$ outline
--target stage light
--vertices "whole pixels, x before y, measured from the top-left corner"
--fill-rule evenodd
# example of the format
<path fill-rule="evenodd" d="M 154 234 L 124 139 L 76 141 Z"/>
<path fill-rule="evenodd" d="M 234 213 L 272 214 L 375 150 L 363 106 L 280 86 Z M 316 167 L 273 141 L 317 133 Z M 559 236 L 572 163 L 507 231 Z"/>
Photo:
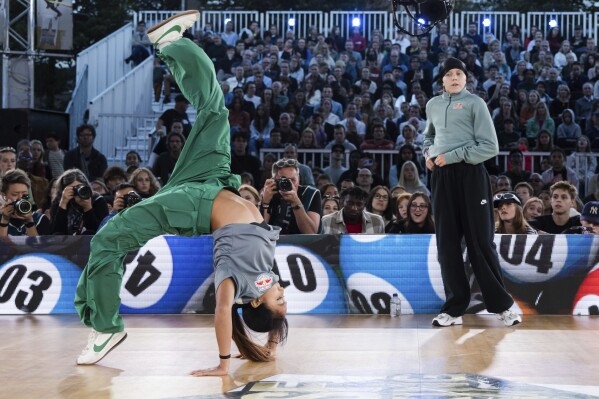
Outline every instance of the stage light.
<path fill-rule="evenodd" d="M 394 24 L 397 29 L 401 32 L 413 36 L 422 36 L 427 34 L 439 23 L 447 19 L 455 4 L 455 0 L 392 0 L 392 8 Z M 406 28 L 401 26 L 397 18 L 398 7 L 404 6 L 406 12 L 411 20 Z M 421 32 L 414 32 L 415 29 Z"/>
<path fill-rule="evenodd" d="M 483 26 L 486 28 L 490 27 L 491 26 L 491 22 L 489 18 L 484 18 L 482 22 Z"/>
<path fill-rule="evenodd" d="M 352 20 L 352 27 L 360 27 L 361 25 L 361 19 L 358 17 L 354 17 Z"/>
<path fill-rule="evenodd" d="M 225 24 L 225 25 L 233 20 L 230 19 L 232 18 L 225 18 L 224 22 Z"/>
<path fill-rule="evenodd" d="M 292 17 L 288 19 L 288 26 L 290 27 L 294 27 L 295 25 L 295 18 Z"/>
<path fill-rule="evenodd" d="M 554 28 L 558 26 L 558 24 L 556 20 L 555 19 L 551 19 L 549 22 L 549 27 Z"/>

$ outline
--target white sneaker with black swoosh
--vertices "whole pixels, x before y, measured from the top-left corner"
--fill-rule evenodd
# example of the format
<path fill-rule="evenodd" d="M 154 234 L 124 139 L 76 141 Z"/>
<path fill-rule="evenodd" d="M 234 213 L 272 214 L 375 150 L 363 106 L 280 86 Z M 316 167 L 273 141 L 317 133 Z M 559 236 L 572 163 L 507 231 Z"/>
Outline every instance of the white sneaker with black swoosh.
<path fill-rule="evenodd" d="M 199 10 L 188 10 L 177 14 L 149 28 L 147 34 L 151 42 L 160 50 L 171 43 L 181 38 L 184 31 L 195 24 L 199 17 Z"/>
<path fill-rule="evenodd" d="M 102 333 L 92 329 L 92 332 L 89 334 L 87 346 L 82 351 L 77 360 L 77 365 L 91 365 L 96 363 L 99 361 L 118 345 L 124 341 L 128 334 L 124 331 L 113 333 Z"/>

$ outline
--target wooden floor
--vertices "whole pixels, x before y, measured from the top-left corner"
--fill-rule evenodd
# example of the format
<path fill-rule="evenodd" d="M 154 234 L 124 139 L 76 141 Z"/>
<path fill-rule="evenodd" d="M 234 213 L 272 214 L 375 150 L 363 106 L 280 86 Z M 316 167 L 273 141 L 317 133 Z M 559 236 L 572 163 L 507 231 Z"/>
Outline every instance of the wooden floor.
<path fill-rule="evenodd" d="M 279 349 L 277 362 L 262 364 L 233 359 L 230 376 L 197 378 L 187 375 L 191 370 L 214 366 L 218 361 L 212 316 L 188 315 L 139 315 L 125 317 L 129 338 L 96 366 L 75 366 L 75 359 L 86 343 L 88 330 L 79 324 L 76 316 L 0 316 L 0 398 L 150 398 L 211 397 L 294 398 L 479 397 L 532 397 L 571 398 L 599 396 L 599 317 L 545 316 L 528 316 L 521 325 L 509 329 L 491 315 L 469 315 L 464 317 L 464 325 L 447 328 L 432 328 L 430 315 L 415 315 L 392 319 L 387 316 L 290 316 L 290 335 L 287 345 Z"/>

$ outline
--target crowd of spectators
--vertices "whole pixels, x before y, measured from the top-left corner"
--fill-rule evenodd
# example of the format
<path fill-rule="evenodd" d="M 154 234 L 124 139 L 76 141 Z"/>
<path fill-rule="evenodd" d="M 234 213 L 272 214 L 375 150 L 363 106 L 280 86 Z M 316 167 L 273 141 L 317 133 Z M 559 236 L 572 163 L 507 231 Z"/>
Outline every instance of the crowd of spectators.
<path fill-rule="evenodd" d="M 599 146 L 599 57 L 594 38 L 583 36 L 581 26 L 552 27 L 547 32 L 535 27 L 524 33 L 515 24 L 498 39 L 491 33 L 479 33 L 478 23 L 473 21 L 463 36 L 450 31 L 448 25 L 441 23 L 432 36 L 409 37 L 398 34 L 388 38 L 376 29 L 365 35 L 358 26 L 345 38 L 337 26 L 324 33 L 312 27 L 306 37 L 297 37 L 294 31 L 279 32 L 276 24 L 263 29 L 253 20 L 246 27 L 236 27 L 229 21 L 223 32 L 216 32 L 209 22 L 193 35 L 186 32 L 212 58 L 228 111 L 231 130 L 231 169 L 242 176 L 241 195 L 258 206 L 268 222 L 282 226 L 284 233 L 433 233 L 434 226 L 427 175 L 421 152 L 426 121 L 426 102 L 441 90 L 437 80 L 439 65 L 450 55 L 465 61 L 469 72 L 466 89 L 484 99 L 493 118 L 500 148 L 509 153 L 506 163 L 491 159 L 485 165 L 492 179 L 498 233 L 552 233 L 590 231 L 593 218 L 584 212 L 599 199 L 596 151 Z M 121 166 L 107 167 L 106 157 L 93 147 L 96 132 L 92 125 L 77 128 L 78 147 L 68 152 L 61 151 L 59 135 L 49 132 L 44 142 L 23 140 L 17 147 L 0 149 L 3 202 L 0 235 L 71 234 L 94 234 L 109 217 L 129 205 L 129 191 L 144 199 L 156 193 L 167 182 L 192 127 L 187 111 L 189 103 L 158 56 L 154 64 L 154 100 L 175 104 L 157 119 L 153 150 L 145 168 L 137 152 L 130 152 Z M 144 23 L 135 28 L 136 39 L 130 60 L 136 63 L 145 56 Z M 25 216 L 15 213 L 15 203 L 27 194 L 38 216 Z M 394 162 L 382 169 L 380 154 L 371 150 L 395 151 Z M 82 186 L 90 189 L 89 196 L 77 193 Z M 313 149 L 325 156 L 305 157 Z"/>
<path fill-rule="evenodd" d="M 410 37 L 398 33 L 393 37 L 386 37 L 376 29 L 365 36 L 360 27 L 353 28 L 349 37 L 343 37 L 338 26 L 325 33 L 313 27 L 306 37 L 297 37 L 294 31 L 279 32 L 275 24 L 264 29 L 254 20 L 246 27 L 236 27 L 229 21 L 223 32 L 216 32 L 210 23 L 189 37 L 202 47 L 213 61 L 230 116 L 234 171 L 247 177 L 245 182 L 258 192 L 258 204 L 275 223 L 278 219 L 294 232 L 313 232 L 297 228 L 294 206 L 302 206 L 302 214 L 315 212 L 314 203 L 302 200 L 302 193 L 311 186 L 321 191 L 319 232 L 429 232 L 434 229 L 434 217 L 427 211 L 412 215 L 413 206 L 430 204 L 430 193 L 421 150 L 426 122 L 426 102 L 439 93 L 438 72 L 440 64 L 451 55 L 465 62 L 469 71 L 466 89 L 484 99 L 493 118 L 500 149 L 509 153 L 505 163 L 493 158 L 484 164 L 492 177 L 494 194 L 513 193 L 518 201 L 498 201 L 498 231 L 534 232 L 535 216 L 553 216 L 559 228 L 564 219 L 556 218 L 556 209 L 565 206 L 553 203 L 557 183 L 566 182 L 573 189 L 563 189 L 572 197 L 566 213 L 579 225 L 584 203 L 598 200 L 596 151 L 599 146 L 599 63 L 595 38 L 584 36 L 581 26 L 552 27 L 545 31 L 535 27 L 523 33 L 518 25 L 512 25 L 500 40 L 489 32 L 480 33 L 478 21 L 472 21 L 463 36 L 450 31 L 447 24 L 441 23 L 432 36 Z M 273 195 L 272 184 L 286 168 L 298 170 L 298 179 L 292 185 L 300 195 L 292 197 L 286 194 Z M 519 214 L 532 223 L 519 223 L 516 231 L 499 216 L 505 213 L 500 208 L 509 208 L 510 219 Z M 373 155 L 372 150 L 395 150 L 395 161 L 381 169 L 380 153 Z M 421 218 L 417 228 L 406 226 L 413 215 Z M 321 157 L 305 156 L 311 149 L 326 153 Z M 159 66 L 158 76 L 169 76 L 169 71 Z M 322 189 L 333 186 L 338 194 L 325 193 Z M 176 91 L 168 79 L 163 84 Z M 353 187 L 359 188 L 366 196 L 360 195 Z M 520 213 L 511 210 L 519 206 Z M 564 224 L 562 231 L 572 226 Z"/>
<path fill-rule="evenodd" d="M 16 147 L 0 147 L 0 215 L 0 236 L 77 235 L 92 235 L 115 214 L 123 209 L 157 193 L 161 185 L 151 170 L 141 166 L 141 157 L 134 151 L 128 152 L 123 166 L 108 167 L 106 157 L 93 146 L 96 135 L 95 127 L 85 124 L 77 127 L 77 146 L 68 152 L 60 148 L 60 135 L 55 132 L 47 132 L 44 145 L 41 141 L 24 139 L 19 141 Z"/>

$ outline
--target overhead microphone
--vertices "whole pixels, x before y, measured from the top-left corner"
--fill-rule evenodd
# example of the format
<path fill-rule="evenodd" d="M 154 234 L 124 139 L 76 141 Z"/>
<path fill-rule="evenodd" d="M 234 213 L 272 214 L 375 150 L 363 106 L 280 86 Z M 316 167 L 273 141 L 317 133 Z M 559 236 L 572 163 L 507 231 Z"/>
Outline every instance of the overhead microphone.
<path fill-rule="evenodd" d="M 455 4 L 455 0 L 392 0 L 394 26 L 401 32 L 411 36 L 422 36 L 427 34 L 439 23 L 447 19 Z M 402 6 L 405 8 L 407 14 L 411 19 L 410 23 L 412 30 L 409 30 L 409 27 L 402 27 L 397 17 L 398 8 Z M 422 32 L 417 32 L 420 28 Z"/>

